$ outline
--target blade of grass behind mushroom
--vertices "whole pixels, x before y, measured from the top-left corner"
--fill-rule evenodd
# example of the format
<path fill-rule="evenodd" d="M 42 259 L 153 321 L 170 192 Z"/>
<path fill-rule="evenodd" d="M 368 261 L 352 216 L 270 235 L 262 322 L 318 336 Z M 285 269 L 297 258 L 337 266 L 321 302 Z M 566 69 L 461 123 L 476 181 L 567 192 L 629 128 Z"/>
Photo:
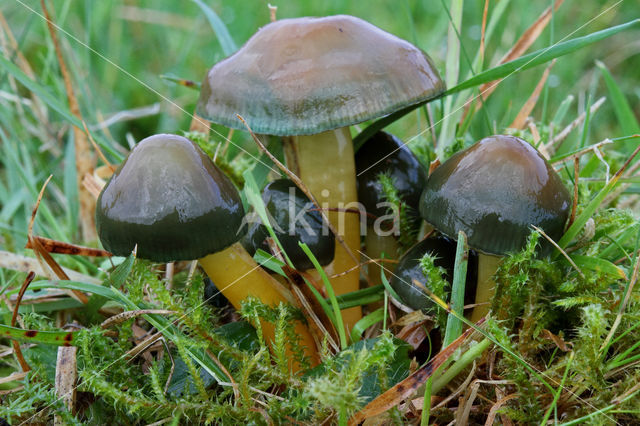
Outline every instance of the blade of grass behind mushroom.
<path fill-rule="evenodd" d="M 449 22 L 447 34 L 447 49 L 444 81 L 445 80 L 446 87 L 452 87 L 458 82 L 461 57 L 460 29 L 462 24 L 463 6 L 464 4 L 462 0 L 451 0 L 448 10 L 444 0 L 442 0 L 442 5 L 447 11 Z M 455 117 L 452 116 L 453 106 L 453 99 L 450 97 L 444 98 L 443 117 L 440 123 L 440 132 L 437 147 L 438 156 L 441 157 L 444 151 L 444 147 L 449 145 L 454 135 L 454 127 L 456 123 Z"/>
<path fill-rule="evenodd" d="M 86 173 L 92 173 L 96 161 L 94 155 L 90 149 L 86 134 L 83 131 L 81 126 L 74 126 L 73 131 L 75 154 L 76 178 L 76 186 L 78 195 L 79 207 L 79 216 L 81 227 L 83 241 L 93 241 L 97 239 L 95 227 L 95 203 L 93 197 L 82 185 L 82 179 Z M 79 105 L 74 91 L 73 86 L 56 32 L 56 25 L 53 21 L 46 6 L 46 0 L 41 0 L 40 2 L 55 50 L 60 70 L 64 81 L 70 112 L 80 121 L 82 121 Z"/>
<path fill-rule="evenodd" d="M 596 64 L 606 84 L 616 117 L 623 133 L 629 135 L 640 133 L 640 125 L 631 107 L 628 102 L 626 97 L 607 67 L 603 62 L 597 60 Z"/>
<path fill-rule="evenodd" d="M 506 78 L 525 70 L 550 61 L 554 59 L 571 53 L 621 32 L 640 27 L 640 19 L 636 19 L 626 23 L 595 32 L 588 35 L 567 40 L 531 53 L 501 65 L 491 68 L 472 77 L 445 91 L 439 98 L 449 96 L 455 93 L 487 83 Z M 375 121 L 354 138 L 354 148 L 356 152 L 370 136 L 379 130 L 396 121 L 421 105 L 417 104 Z"/>
<path fill-rule="evenodd" d="M 221 46 L 225 56 L 229 56 L 237 50 L 237 47 L 226 26 L 215 11 L 202 1 L 200 0 L 193 0 L 203 12 L 216 36 Z"/>
<path fill-rule="evenodd" d="M 565 233 L 562 238 L 558 241 L 558 245 L 562 248 L 566 248 L 571 241 L 575 238 L 582 229 L 589 218 L 593 215 L 607 195 L 615 188 L 621 175 L 640 151 L 640 146 L 638 146 L 628 158 L 620 169 L 615 174 L 605 186 L 587 205 L 571 226 Z M 552 258 L 556 258 L 560 253 L 557 250 L 553 252 Z"/>

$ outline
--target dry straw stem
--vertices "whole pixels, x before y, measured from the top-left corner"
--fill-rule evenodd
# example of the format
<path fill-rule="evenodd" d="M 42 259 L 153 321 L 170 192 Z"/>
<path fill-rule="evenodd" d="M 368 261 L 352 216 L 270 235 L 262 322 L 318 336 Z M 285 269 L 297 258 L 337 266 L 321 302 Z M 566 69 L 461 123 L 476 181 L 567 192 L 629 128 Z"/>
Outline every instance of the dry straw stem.
<path fill-rule="evenodd" d="M 539 98 L 541 92 L 544 87 L 548 77 L 551 69 L 555 65 L 556 60 L 554 59 L 547 67 L 544 72 L 540 80 L 531 95 L 527 100 L 519 112 L 514 120 L 509 127 L 516 129 L 523 129 L 526 123 L 527 119 L 533 110 Z"/>
<path fill-rule="evenodd" d="M 126 311 L 111 317 L 102 322 L 100 326 L 103 329 L 119 324 L 129 319 L 138 317 L 138 316 L 151 314 L 162 315 L 169 315 L 177 313 L 171 310 L 151 309 L 141 309 L 143 310 Z"/>
<path fill-rule="evenodd" d="M 584 274 L 581 270 L 577 265 L 565 251 L 550 237 L 540 228 L 534 225 L 530 226 L 537 231 L 555 247 L 567 260 L 578 273 L 584 280 L 586 278 Z"/>
<path fill-rule="evenodd" d="M 105 250 L 81 246 L 38 236 L 34 236 L 31 238 L 37 240 L 40 244 L 47 252 L 52 253 L 72 255 L 77 255 L 89 257 L 109 257 L 113 255 Z M 31 242 L 27 241 L 25 248 L 29 249 L 33 249 Z"/>
<path fill-rule="evenodd" d="M 79 202 L 79 216 L 82 233 L 82 237 L 84 241 L 95 241 L 97 238 L 95 223 L 95 200 L 92 194 L 84 188 L 82 181 L 85 175 L 92 173 L 95 166 L 95 158 L 91 151 L 86 135 L 81 129 L 74 125 L 73 129 L 75 146 L 75 155 L 77 174 L 77 182 Z M 70 112 L 82 122 L 82 118 L 78 102 L 73 89 L 73 84 L 67 68 L 57 36 L 56 30 L 45 3 L 45 0 L 41 0 L 41 5 L 56 53 L 61 73 L 63 77 L 69 105 Z"/>
<path fill-rule="evenodd" d="M 545 145 L 545 148 L 550 155 L 554 154 L 557 147 L 569 134 L 583 122 L 586 117 L 586 111 L 585 111 L 579 116 L 571 123 L 567 126 L 557 135 L 550 141 Z M 607 98 L 603 96 L 604 97 L 599 98 L 595 103 L 590 106 L 589 113 L 591 117 L 600 107 Z"/>
<path fill-rule="evenodd" d="M 3 48 L 7 54 L 7 57 L 14 57 L 15 55 L 17 65 L 27 76 L 33 80 L 37 80 L 32 68 L 20 50 L 17 42 L 1 10 L 0 11 L 0 25 L 6 35 L 8 45 L 3 45 Z M 37 96 L 32 92 L 29 93 L 33 104 L 32 110 L 40 125 L 44 127 L 48 122 L 47 109 Z M 46 128 L 44 132 L 46 135 Z"/>
<path fill-rule="evenodd" d="M 30 257 L 20 255 L 6 251 L 0 251 L 0 268 L 3 268 L 15 271 L 24 272 L 34 271 L 39 276 L 48 276 L 50 273 L 37 259 Z M 63 268 L 63 270 L 71 280 L 84 282 L 92 284 L 100 284 L 101 281 L 91 276 L 83 274 L 67 268 Z"/>
<path fill-rule="evenodd" d="M 504 56 L 496 65 L 500 65 L 518 58 L 524 54 L 527 50 L 538 38 L 542 33 L 550 21 L 552 16 L 552 10 L 549 6 L 528 29 L 523 34 L 510 50 Z M 478 108 L 482 106 L 484 101 L 495 91 L 501 80 L 484 83 L 480 86 L 479 91 L 481 95 L 479 98 L 480 102 Z M 470 111 L 473 112 L 476 107 L 472 102 L 473 98 L 466 102 L 467 109 L 463 115 L 462 121 Z M 557 10 L 564 0 L 556 0 L 554 3 L 554 11 Z"/>
<path fill-rule="evenodd" d="M 356 425 L 372 417 L 382 413 L 396 406 L 402 401 L 406 399 L 412 394 L 449 358 L 474 332 L 476 328 L 469 328 L 448 346 L 442 350 L 428 362 L 405 379 L 374 399 L 361 410 L 353 415 L 349 421 L 349 425 Z M 482 325 L 484 318 L 475 325 L 478 327 Z"/>
<path fill-rule="evenodd" d="M 43 272 L 47 270 L 41 262 L 43 259 L 51 269 L 55 276 L 51 276 L 52 279 L 56 277 L 63 280 L 69 280 L 69 277 L 59 264 L 57 263 L 49 253 L 33 235 L 33 227 L 38 209 L 47 185 L 53 176 L 51 174 L 43 185 L 39 194 L 35 205 L 33 209 L 30 221 L 28 227 L 28 242 L 31 246 L 38 260 L 41 264 Z M 86 305 L 88 302 L 88 297 L 80 291 L 76 290 L 72 290 L 68 293 L 75 299 Z"/>
<path fill-rule="evenodd" d="M 55 380 L 55 388 L 56 394 L 62 401 L 71 414 L 75 414 L 77 370 L 77 347 L 58 347 L 57 356 Z M 54 417 L 54 425 L 62 425 L 67 424 L 57 413 Z"/>
<path fill-rule="evenodd" d="M 35 275 L 33 272 L 29 272 L 22 285 L 18 294 L 10 323 L 11 327 L 15 327 L 18 316 L 18 312 L 20 304 L 26 290 L 35 277 Z M 29 365 L 24 358 L 21 350 L 19 342 L 16 340 L 12 340 L 12 345 L 17 359 L 20 364 L 23 371 L 24 372 L 30 371 L 31 369 Z"/>

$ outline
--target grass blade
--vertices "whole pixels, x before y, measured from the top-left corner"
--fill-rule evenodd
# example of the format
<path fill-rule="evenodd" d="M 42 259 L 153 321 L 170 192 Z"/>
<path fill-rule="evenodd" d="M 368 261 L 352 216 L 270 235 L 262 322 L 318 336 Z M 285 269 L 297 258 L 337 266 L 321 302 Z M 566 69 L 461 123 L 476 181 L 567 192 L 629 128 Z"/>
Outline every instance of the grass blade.
<path fill-rule="evenodd" d="M 615 114 L 618 120 L 623 133 L 627 135 L 640 133 L 640 126 L 626 98 L 606 66 L 602 61 L 596 61 L 596 64 L 600 71 L 603 77 L 610 95 L 611 100 L 613 104 Z"/>
<path fill-rule="evenodd" d="M 328 297 L 331 302 L 331 305 L 333 309 L 333 314 L 335 321 L 334 325 L 338 333 L 342 350 L 346 349 L 348 345 L 346 337 L 345 328 L 341 313 L 336 297 L 335 293 L 326 273 L 309 248 L 305 243 L 298 242 L 299 245 L 311 261 L 320 275 L 325 287 Z"/>
<path fill-rule="evenodd" d="M 384 309 L 380 308 L 367 315 L 360 319 L 353 327 L 351 331 L 351 339 L 352 343 L 360 341 L 362 335 L 366 329 L 375 324 L 384 320 Z"/>
<path fill-rule="evenodd" d="M 71 124 L 80 128 L 84 128 L 83 123 L 78 118 L 73 115 L 69 109 L 47 90 L 41 85 L 29 77 L 18 67 L 14 64 L 2 53 L 0 56 L 0 67 L 13 76 L 30 91 L 36 95 L 42 100 L 51 108 L 60 114 Z M 101 138 L 96 135 L 92 135 L 100 147 L 111 155 L 118 163 L 122 161 L 124 157 Z"/>
<path fill-rule="evenodd" d="M 200 8 L 204 13 L 219 41 L 225 56 L 229 56 L 237 50 L 237 47 L 230 34 L 226 26 L 213 9 L 212 9 L 201 0 L 193 0 Z"/>
<path fill-rule="evenodd" d="M 626 23 L 595 32 L 585 36 L 576 38 L 559 43 L 553 46 L 542 49 L 483 72 L 446 91 L 444 96 L 450 95 L 459 91 L 503 78 L 513 73 L 525 70 L 547 62 L 553 59 L 566 55 L 616 34 L 620 32 L 640 27 L 640 19 L 636 19 Z"/>
<path fill-rule="evenodd" d="M 0 324 L 0 334 L 9 338 L 24 342 L 48 344 L 58 346 L 73 346 L 76 334 L 79 332 L 53 331 L 49 331 L 27 330 Z"/>
<path fill-rule="evenodd" d="M 626 23 L 589 34 L 585 36 L 572 39 L 537 51 L 480 73 L 449 89 L 440 96 L 428 101 L 451 95 L 455 93 L 506 77 L 513 73 L 520 72 L 573 52 L 621 32 L 640 27 L 640 19 L 636 19 Z M 354 138 L 354 150 L 358 150 L 371 135 L 398 120 L 423 104 L 415 104 L 402 110 L 375 121 Z"/>
<path fill-rule="evenodd" d="M 466 281 L 468 258 L 467 236 L 460 230 L 458 237 L 451 294 L 450 306 L 452 311 L 462 315 L 464 306 L 465 285 Z M 456 315 L 448 314 L 445 335 L 443 341 L 443 347 L 447 346 L 457 339 L 462 333 L 463 323 Z"/>
<path fill-rule="evenodd" d="M 449 13 L 450 20 L 448 28 L 447 41 L 447 50 L 445 76 L 445 83 L 448 88 L 458 83 L 460 58 L 460 42 L 458 29 L 461 27 L 462 20 L 463 2 L 460 0 L 452 0 Z M 451 113 L 453 106 L 453 98 L 447 98 L 444 103 L 443 116 L 438 146 L 441 152 L 444 146 L 449 145 L 449 141 L 453 138 L 456 124 L 455 119 Z M 438 153 L 442 157 L 442 152 Z M 443 0 L 443 6 L 445 7 Z"/>

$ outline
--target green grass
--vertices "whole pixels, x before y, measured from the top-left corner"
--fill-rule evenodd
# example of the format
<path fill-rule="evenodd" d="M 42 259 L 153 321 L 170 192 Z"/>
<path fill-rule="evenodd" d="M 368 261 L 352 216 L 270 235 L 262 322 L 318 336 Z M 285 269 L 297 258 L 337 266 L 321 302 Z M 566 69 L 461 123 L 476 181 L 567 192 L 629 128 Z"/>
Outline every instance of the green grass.
<path fill-rule="evenodd" d="M 459 404 L 474 404 L 467 420 L 483 424 L 495 401 L 516 393 L 498 412 L 518 424 L 539 423 L 542 418 L 555 422 L 634 423 L 640 421 L 638 394 L 640 347 L 640 297 L 633 277 L 640 244 L 639 173 L 613 178 L 639 144 L 640 91 L 639 8 L 635 1 L 566 1 L 522 58 L 498 67 L 498 61 L 551 2 L 505 0 L 489 2 L 484 59 L 478 55 L 484 2 L 401 0 L 371 2 L 332 0 L 278 3 L 277 18 L 351 13 L 427 50 L 450 87 L 445 96 L 390 123 L 387 129 L 405 141 L 424 162 L 447 156 L 489 134 L 504 133 L 538 83 L 546 63 L 558 56 L 540 100 L 531 114 L 543 145 L 604 95 L 607 101 L 553 148 L 552 161 L 560 161 L 607 138 L 614 142 L 580 155 L 579 198 L 576 220 L 559 243 L 581 270 L 584 277 L 556 251 L 552 262 L 534 257 L 535 235 L 527 249 L 506 259 L 497 274 L 498 293 L 493 302 L 494 318 L 483 331 L 486 339 L 474 347 L 463 345 L 431 383 L 428 421 L 444 425 L 454 419 Z M 203 284 L 200 273 L 189 279 L 186 265 L 178 265 L 171 293 L 162 280 L 162 266 L 128 258 L 109 260 L 54 254 L 60 265 L 99 279 L 102 285 L 37 277 L 24 295 L 29 300 L 45 292 L 74 289 L 88 293 L 90 303 L 82 307 L 65 293 L 20 308 L 20 331 L 9 328 L 12 309 L 4 302 L 17 295 L 27 272 L 6 262 L 5 251 L 34 257 L 25 247 L 31 212 L 44 181 L 53 175 L 35 219 L 34 234 L 93 247 L 100 243 L 80 239 L 72 125 L 83 125 L 70 111 L 53 44 L 37 0 L 1 1 L 0 9 L 35 76 L 22 65 L 6 34 L 0 38 L 0 262 L 0 332 L 30 344 L 21 351 L 34 370 L 23 379 L 0 385 L 15 392 L 0 395 L 0 416 L 16 424 L 32 419 L 51 423 L 55 414 L 72 424 L 112 419 L 116 423 L 204 423 L 275 422 L 340 423 L 408 374 L 409 358 L 426 359 L 391 337 L 402 328 L 392 324 L 387 310 L 375 308 L 350 333 L 358 343 L 347 347 L 345 333 L 339 333 L 340 355 L 326 342 L 323 366 L 297 378 L 282 372 L 282 350 L 269 351 L 248 323 L 258 324 L 257 316 L 272 318 L 281 339 L 294 332 L 288 320 L 300 313 L 287 307 L 270 308 L 251 300 L 242 311 L 246 322 L 230 322 L 229 313 L 202 304 Z M 265 2 L 140 0 L 136 1 L 61 0 L 47 3 L 62 32 L 58 33 L 85 124 L 111 163 L 119 163 L 134 143 L 152 134 L 187 132 L 198 91 L 175 83 L 178 78 L 200 82 L 207 69 L 242 45 L 270 16 Z M 257 188 L 268 178 L 268 169 L 249 156 L 268 162 L 245 132 L 236 131 L 218 161 L 239 183 L 250 182 L 242 197 L 255 201 Z M 74 321 L 83 328 L 73 331 L 71 343 L 78 347 L 78 411 L 72 415 L 56 397 L 54 383 L 57 343 L 67 335 L 61 326 Z M 386 300 L 384 285 L 318 302 L 342 332 L 337 308 Z M 454 398 L 443 406 L 437 405 L 467 379 L 475 361 L 474 378 L 488 379 L 489 366 L 484 347 L 493 346 L 492 372 L 505 383 L 480 385 L 476 401 Z M 461 108 L 483 82 L 505 77 L 481 109 L 463 119 Z M 159 345 L 143 356 L 129 357 L 135 330 L 160 331 L 167 346 Z M 102 313 L 151 309 L 174 310 L 174 315 L 147 314 L 101 330 Z M 4 376 L 21 369 L 7 338 L 0 339 L 0 370 Z M 210 140 L 200 141 L 212 155 L 229 134 L 226 128 L 214 124 Z M 384 415 L 393 422 L 418 421 L 415 414 L 398 404 Z M 555 164 L 568 189 L 574 186 L 573 160 Z M 448 315 L 447 342 L 459 335 L 460 318 Z M 363 339 L 366 327 L 383 323 L 390 332 L 375 332 L 372 339 Z M 98 125 L 115 114 L 131 111 L 131 116 L 103 128 Z M 259 262 L 281 271 L 282 264 L 258 252 Z M 534 130 L 508 130 L 535 144 Z M 139 109 L 158 103 L 160 112 L 139 115 Z M 439 333 L 431 332 L 431 347 L 440 348 Z M 640 158 L 634 158 L 626 168 L 633 170 Z M 469 398 L 471 385 L 460 394 Z M 42 331 L 33 337 L 25 329 Z M 426 395 L 422 388 L 412 398 Z"/>

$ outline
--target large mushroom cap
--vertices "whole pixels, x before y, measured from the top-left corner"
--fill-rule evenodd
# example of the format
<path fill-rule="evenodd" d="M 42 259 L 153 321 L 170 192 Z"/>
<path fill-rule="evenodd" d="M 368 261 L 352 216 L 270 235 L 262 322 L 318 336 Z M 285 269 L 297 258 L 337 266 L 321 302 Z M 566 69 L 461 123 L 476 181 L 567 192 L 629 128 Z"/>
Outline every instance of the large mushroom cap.
<path fill-rule="evenodd" d="M 418 216 L 417 212 L 421 193 L 427 179 L 427 173 L 425 169 L 408 147 L 398 138 L 391 134 L 382 131 L 375 134 L 365 142 L 355 155 L 355 162 L 356 166 L 358 199 L 364 206 L 367 212 L 379 217 L 388 214 L 387 208 L 378 205 L 387 201 L 381 184 L 379 180 L 379 175 L 385 173 L 390 177 L 404 205 L 409 208 L 412 215 Z"/>
<path fill-rule="evenodd" d="M 558 175 L 537 150 L 521 139 L 510 136 L 497 135 L 483 139 L 464 151 L 458 152 L 436 169 L 430 176 L 421 197 L 420 208 L 421 216 L 429 223 L 448 236 L 455 237 L 460 229 L 466 233 L 470 247 L 489 254 L 501 255 L 522 250 L 534 224 L 555 240 L 561 237 L 570 209 L 571 197 Z"/>
<path fill-rule="evenodd" d="M 408 42 L 398 38 L 358 18 L 343 15 L 322 18 L 303 18 L 279 20 L 263 27 L 236 53 L 215 65 L 204 79 L 196 112 L 211 121 L 233 128 L 244 128 L 235 114 L 242 115 L 256 133 L 277 135 L 297 135 L 312 134 L 357 123 L 393 112 L 410 105 L 428 100 L 444 91 L 445 86 L 431 60 L 425 53 Z"/>
<path fill-rule="evenodd" d="M 238 241 L 241 235 L 237 235 L 244 213 L 238 192 L 231 182 L 193 142 L 181 136 L 162 134 L 149 137 L 138 143 L 116 171 L 99 196 L 96 211 L 96 226 L 104 248 L 117 255 L 128 255 L 137 243 L 137 253 L 139 257 L 159 262 L 196 259 L 221 250 Z"/>

